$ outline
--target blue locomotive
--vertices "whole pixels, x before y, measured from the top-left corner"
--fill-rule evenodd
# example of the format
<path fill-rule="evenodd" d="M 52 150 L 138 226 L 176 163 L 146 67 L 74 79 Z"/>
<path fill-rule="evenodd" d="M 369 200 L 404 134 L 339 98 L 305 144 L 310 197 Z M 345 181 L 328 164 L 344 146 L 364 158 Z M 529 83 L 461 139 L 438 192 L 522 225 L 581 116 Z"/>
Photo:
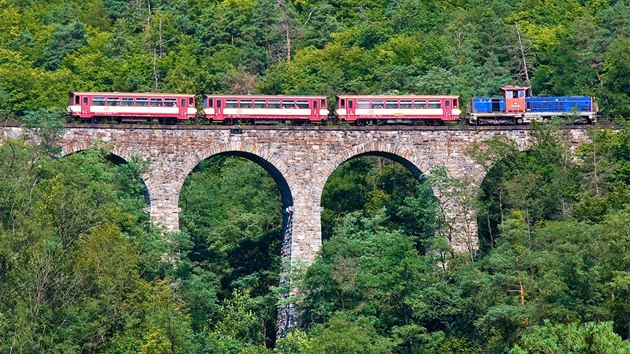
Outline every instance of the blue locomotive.
<path fill-rule="evenodd" d="M 525 124 L 534 121 L 546 121 L 556 117 L 572 119 L 574 123 L 581 123 L 590 124 L 596 122 L 598 109 L 593 97 L 587 96 L 547 97 L 531 97 L 530 87 L 508 86 L 501 87 L 505 96 L 501 98 L 473 98 L 468 111 L 468 119 L 471 124 Z"/>

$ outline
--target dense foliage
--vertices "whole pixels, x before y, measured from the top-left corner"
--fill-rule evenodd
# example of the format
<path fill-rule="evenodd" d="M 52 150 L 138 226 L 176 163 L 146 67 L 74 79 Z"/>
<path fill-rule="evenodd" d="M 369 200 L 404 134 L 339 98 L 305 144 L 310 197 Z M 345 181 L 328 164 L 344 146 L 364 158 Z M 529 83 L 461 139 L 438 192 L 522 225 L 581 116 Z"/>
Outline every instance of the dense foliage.
<path fill-rule="evenodd" d="M 322 196 L 323 248 L 310 268 L 290 270 L 297 292 L 289 300 L 302 313 L 300 327 L 277 339 L 275 323 L 286 284 L 280 284 L 282 225 L 280 192 L 265 170 L 249 160 L 219 155 L 202 162 L 187 179 L 181 193 L 181 232 L 168 233 L 149 223 L 142 180 L 147 161 L 122 161 L 109 153 L 112 148 L 99 142 L 87 150 L 58 159 L 59 108 L 64 107 L 68 90 L 270 93 L 458 93 L 465 99 L 475 95 L 493 95 L 499 85 L 524 82 L 518 26 L 535 94 L 595 94 L 608 118 L 629 118 L 630 3 L 626 0 L 547 1 L 293 0 L 156 1 L 88 0 L 81 2 L 0 0 L 0 114 L 20 118 L 31 130 L 24 138 L 3 140 L 0 150 L 0 352 L 283 353 L 630 352 L 630 129 L 593 131 L 590 143 L 570 152 L 566 137 L 551 124 L 533 131 L 537 142 L 525 153 L 508 141 L 496 138 L 468 152 L 489 174 L 478 191 L 439 168 L 420 176 L 383 157 L 360 157 L 343 163 L 328 180 Z M 479 252 L 453 253 L 448 243 L 450 223 L 434 193 L 450 193 L 467 201 L 466 207 L 477 212 Z"/>
<path fill-rule="evenodd" d="M 202 162 L 186 181 L 180 198 L 182 233 L 168 234 L 151 226 L 145 210 L 145 191 L 141 177 L 146 164 L 140 159 L 123 163 L 108 153 L 109 146 L 102 144 L 57 160 L 55 138 L 58 127 L 44 111 L 26 117 L 40 143 L 36 145 L 30 135 L 0 144 L 0 196 L 0 350 L 24 352 L 244 352 L 322 353 L 511 352 L 569 351 L 602 353 L 630 351 L 630 249 L 630 180 L 626 172 L 630 161 L 630 130 L 592 132 L 592 142 L 571 153 L 565 137 L 550 124 L 535 131 L 536 142 L 528 152 L 519 152 L 509 141 L 497 139 L 483 143 L 469 154 L 489 169 L 476 202 L 481 250 L 473 257 L 451 253 L 444 232 L 449 226 L 432 191 L 447 183 L 456 189 L 461 184 L 438 169 L 420 179 L 397 163 L 380 157 L 362 157 L 345 162 L 328 180 L 322 199 L 327 236 L 319 256 L 308 269 L 298 269 L 291 275 L 300 292 L 291 299 L 303 316 L 300 327 L 277 339 L 275 323 L 280 295 L 288 289 L 279 286 L 282 217 L 280 195 L 271 177 L 259 165 L 239 157 L 217 156 Z"/>
<path fill-rule="evenodd" d="M 66 104 L 68 91 L 152 91 L 190 93 L 260 93 L 279 94 L 398 93 L 459 94 L 465 103 L 472 96 L 497 95 L 500 85 L 525 83 L 524 57 L 534 93 L 538 95 L 594 95 L 608 118 L 627 118 L 630 112 L 629 84 L 630 78 L 630 3 L 626 0 L 569 0 L 488 1 L 470 0 L 332 1 L 310 0 L 124 1 L 120 0 L 50 1 L 32 1 L 2 0 L 0 11 L 0 111 L 12 117 L 37 108 L 61 108 Z"/>

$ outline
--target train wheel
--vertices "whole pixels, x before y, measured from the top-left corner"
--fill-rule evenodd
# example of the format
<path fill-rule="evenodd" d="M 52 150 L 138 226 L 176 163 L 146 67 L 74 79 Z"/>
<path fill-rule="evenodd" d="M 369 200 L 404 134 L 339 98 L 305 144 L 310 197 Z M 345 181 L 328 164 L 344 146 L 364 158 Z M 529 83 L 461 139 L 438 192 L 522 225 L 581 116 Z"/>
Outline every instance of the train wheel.
<path fill-rule="evenodd" d="M 522 123 L 524 122 L 522 117 L 519 117 L 515 119 L 515 124 L 520 125 L 524 124 Z"/>

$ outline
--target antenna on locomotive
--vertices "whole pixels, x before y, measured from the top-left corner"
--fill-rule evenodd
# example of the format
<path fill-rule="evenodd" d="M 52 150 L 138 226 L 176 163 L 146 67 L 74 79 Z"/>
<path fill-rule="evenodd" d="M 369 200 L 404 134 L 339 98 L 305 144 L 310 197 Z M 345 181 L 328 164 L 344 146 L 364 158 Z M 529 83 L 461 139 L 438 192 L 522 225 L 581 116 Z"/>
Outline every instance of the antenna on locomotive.
<path fill-rule="evenodd" d="M 524 72 L 525 76 L 526 86 L 528 86 L 530 90 L 528 90 L 530 95 L 533 96 L 532 87 L 529 78 L 524 48 L 521 36 L 521 32 L 517 24 L 515 25 L 519 42 L 522 62 Z"/>

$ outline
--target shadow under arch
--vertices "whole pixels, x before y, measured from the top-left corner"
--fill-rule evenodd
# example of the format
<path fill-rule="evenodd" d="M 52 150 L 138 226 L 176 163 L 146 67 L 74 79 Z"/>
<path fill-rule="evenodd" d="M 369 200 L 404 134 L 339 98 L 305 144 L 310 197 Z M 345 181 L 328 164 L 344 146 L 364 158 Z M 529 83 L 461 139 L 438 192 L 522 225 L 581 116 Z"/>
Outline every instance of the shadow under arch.
<path fill-rule="evenodd" d="M 283 259 L 291 259 L 291 248 L 293 224 L 293 198 L 291 190 L 287 181 L 279 169 L 266 159 L 253 153 L 235 150 L 228 150 L 208 156 L 203 161 L 216 157 L 225 156 L 233 156 L 243 158 L 251 161 L 262 167 L 273 179 L 279 191 L 282 205 L 281 214 L 282 212 L 282 224 L 281 228 L 282 246 L 281 254 Z"/>
<path fill-rule="evenodd" d="M 129 160 L 126 158 L 108 149 L 108 154 L 104 156 L 105 160 L 115 165 L 120 166 L 129 164 Z M 150 207 L 151 203 L 149 191 L 145 181 L 144 177 L 140 176 L 140 181 L 142 185 L 142 190 L 144 202 L 148 209 Z M 76 149 L 66 152 L 65 151 L 57 158 L 66 158 L 73 155 L 85 153 L 91 147 L 86 147 L 84 148 Z"/>
<path fill-rule="evenodd" d="M 281 198 L 283 213 L 284 214 L 286 209 L 293 206 L 293 197 L 288 182 L 280 171 L 270 162 L 264 158 L 253 153 L 242 151 L 230 150 L 228 151 L 220 152 L 209 156 L 204 159 L 204 161 L 215 157 L 230 156 L 240 157 L 251 161 L 262 167 L 272 178 L 279 190 Z"/>
<path fill-rule="evenodd" d="M 363 157 L 373 156 L 378 157 L 386 158 L 398 163 L 405 167 L 408 170 L 418 179 L 423 182 L 426 179 L 422 171 L 413 163 L 407 159 L 399 155 L 390 152 L 380 151 L 368 151 L 353 156 L 343 161 L 338 167 L 342 164 L 351 160 Z"/>
<path fill-rule="evenodd" d="M 377 197 L 381 192 L 388 195 L 380 205 L 377 200 L 377 206 L 385 208 L 388 221 L 397 227 L 404 227 L 406 231 L 417 230 L 422 230 L 422 235 L 433 235 L 436 230 L 427 228 L 428 222 L 418 222 L 417 228 L 411 227 L 412 223 L 403 221 L 403 217 L 395 210 L 404 204 L 407 197 L 426 198 L 426 216 L 435 214 L 433 210 L 437 202 L 434 190 L 427 183 L 427 177 L 418 166 L 407 158 L 397 153 L 379 150 L 368 150 L 354 154 L 339 162 L 324 182 L 321 194 L 320 203 L 322 210 L 321 218 L 322 230 L 322 239 L 329 239 L 334 233 L 335 220 L 347 212 L 365 210 L 370 203 L 372 191 L 377 191 Z M 349 187 L 343 183 L 339 184 L 339 176 L 337 172 L 345 174 L 357 167 L 362 168 L 368 166 L 369 171 L 376 171 L 378 162 L 371 162 L 361 163 L 341 169 L 345 164 L 366 157 L 372 157 L 385 159 L 397 166 L 393 171 L 383 173 L 377 172 L 379 182 L 374 185 L 356 174 L 347 175 L 355 182 L 365 182 L 369 189 L 361 188 L 362 192 L 349 191 L 347 201 L 331 202 L 340 196 L 345 199 L 343 192 Z M 328 183 L 336 179 L 335 185 L 341 186 L 341 191 L 334 192 L 329 188 L 335 188 Z"/>
<path fill-rule="evenodd" d="M 233 285 L 228 285 L 235 273 L 241 276 L 247 276 L 254 259 L 259 265 L 265 263 L 266 256 L 270 254 L 279 255 L 285 260 L 290 259 L 291 253 L 293 209 L 294 201 L 292 192 L 287 180 L 279 168 L 267 159 L 253 152 L 227 149 L 207 154 L 202 158 L 198 159 L 196 165 L 190 169 L 183 182 L 182 190 L 179 194 L 180 219 L 184 230 L 194 238 L 198 237 L 188 228 L 186 221 L 182 219 L 187 214 L 186 195 L 186 190 L 190 178 L 197 172 L 203 171 L 204 163 L 212 159 L 228 157 L 232 158 L 236 157 L 252 162 L 267 173 L 266 179 L 271 178 L 277 189 L 274 202 L 274 208 L 278 206 L 277 196 L 279 193 L 282 219 L 282 224 L 278 234 L 278 223 L 274 223 L 272 232 L 268 230 L 262 231 L 265 235 L 254 238 L 237 239 L 235 243 L 236 247 L 226 255 L 224 261 L 228 262 L 228 256 L 235 262 L 229 264 L 236 270 L 220 280 L 224 291 Z M 267 344 L 271 345 L 275 342 L 278 329 L 277 318 L 272 321 L 264 320 L 264 325 L 268 334 L 266 338 Z M 203 251 L 196 251 L 195 256 L 199 260 L 204 257 L 209 260 L 216 261 L 211 252 Z M 284 267 L 286 263 L 282 262 L 277 269 L 280 283 L 285 279 L 282 275 L 285 271 Z M 268 247 L 269 234 L 276 240 L 275 245 L 280 247 L 280 249 Z M 250 259 L 246 256 L 254 250 L 258 255 Z M 262 269 L 272 269 L 276 272 L 275 268 L 271 267 Z M 238 258 L 233 257 L 238 253 Z M 211 214 L 211 210 L 206 209 Z M 256 268 L 258 271 L 262 268 Z"/>

